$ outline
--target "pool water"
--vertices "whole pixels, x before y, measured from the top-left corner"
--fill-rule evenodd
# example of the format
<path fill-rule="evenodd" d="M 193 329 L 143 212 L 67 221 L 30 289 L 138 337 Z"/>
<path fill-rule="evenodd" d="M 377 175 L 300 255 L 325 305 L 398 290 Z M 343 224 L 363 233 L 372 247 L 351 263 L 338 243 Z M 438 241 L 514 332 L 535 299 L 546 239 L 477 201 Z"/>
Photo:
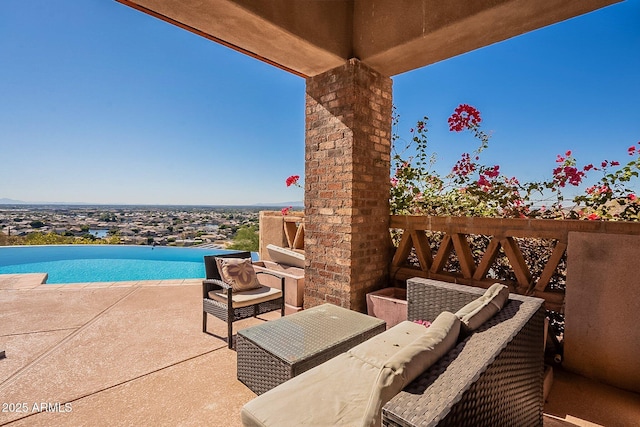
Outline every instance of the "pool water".
<path fill-rule="evenodd" d="M 205 278 L 204 256 L 225 253 L 230 251 L 212 249 L 154 246 L 98 245 L 61 245 L 59 246 L 16 246 L 0 247 L 0 274 L 31 273 L 48 273 L 47 284 L 124 281 Z"/>

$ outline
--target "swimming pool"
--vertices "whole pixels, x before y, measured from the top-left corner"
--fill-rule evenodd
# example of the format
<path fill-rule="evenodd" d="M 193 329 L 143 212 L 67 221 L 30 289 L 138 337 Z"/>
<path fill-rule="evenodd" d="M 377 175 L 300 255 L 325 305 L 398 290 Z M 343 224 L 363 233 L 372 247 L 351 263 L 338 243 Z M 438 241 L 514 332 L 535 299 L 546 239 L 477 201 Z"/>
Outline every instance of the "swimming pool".
<path fill-rule="evenodd" d="M 47 284 L 152 280 L 200 278 L 205 277 L 203 256 L 225 253 L 231 251 L 197 248 L 185 248 L 157 246 L 95 245 L 52 245 L 50 246 L 12 246 L 0 247 L 0 274 L 23 273 L 48 273 Z"/>

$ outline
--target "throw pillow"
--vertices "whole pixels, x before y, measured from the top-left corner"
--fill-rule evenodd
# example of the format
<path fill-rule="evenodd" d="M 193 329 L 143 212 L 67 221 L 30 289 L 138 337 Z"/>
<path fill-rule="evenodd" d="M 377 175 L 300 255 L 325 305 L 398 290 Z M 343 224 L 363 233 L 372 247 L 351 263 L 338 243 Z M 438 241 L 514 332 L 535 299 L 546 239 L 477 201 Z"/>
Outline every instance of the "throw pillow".
<path fill-rule="evenodd" d="M 260 288 L 261 286 L 258 280 L 250 258 L 216 258 L 216 261 L 220 275 L 223 281 L 228 284 L 231 285 L 234 292 L 240 292 Z"/>
<path fill-rule="evenodd" d="M 503 306 L 509 297 L 509 291 L 507 286 L 497 283 L 493 285 L 480 297 L 466 305 L 456 312 L 456 316 L 462 321 L 464 332 L 469 333 L 475 330 L 479 327 L 486 321 L 495 315 Z"/>

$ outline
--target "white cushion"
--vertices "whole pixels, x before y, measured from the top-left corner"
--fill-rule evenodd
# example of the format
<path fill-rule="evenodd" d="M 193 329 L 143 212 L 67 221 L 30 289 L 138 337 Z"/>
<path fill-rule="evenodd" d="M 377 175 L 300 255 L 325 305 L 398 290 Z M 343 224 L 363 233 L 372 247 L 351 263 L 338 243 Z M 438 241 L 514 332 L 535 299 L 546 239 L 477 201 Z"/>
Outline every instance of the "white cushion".
<path fill-rule="evenodd" d="M 381 413 L 382 407 L 405 387 L 425 371 L 456 345 L 461 323 L 457 316 L 449 312 L 443 312 L 437 317 L 429 328 L 418 325 L 425 330 L 423 334 L 407 345 L 399 348 L 384 364 L 371 388 L 365 412 L 363 425 L 372 426 L 381 426 Z"/>
<path fill-rule="evenodd" d="M 403 321 L 384 332 L 375 336 L 356 346 L 349 350 L 349 353 L 362 360 L 379 368 L 383 367 L 385 363 L 390 358 L 402 348 L 406 346 L 427 332 L 427 328 L 423 326 L 410 321 Z"/>
<path fill-rule="evenodd" d="M 268 244 L 266 248 L 267 248 L 268 254 L 272 261 L 281 264 L 295 267 L 304 268 L 305 266 L 305 255 L 289 249 L 277 246 L 272 244 Z"/>
<path fill-rule="evenodd" d="M 365 426 L 363 420 L 370 390 L 378 374 L 379 369 L 347 353 L 343 353 L 330 360 L 285 382 L 250 401 L 242 408 L 241 415 L 243 426 L 259 427 L 257 426 L 284 427 L 313 426 L 317 427 L 340 426 L 348 427 Z"/>
<path fill-rule="evenodd" d="M 455 313 L 460 319 L 466 332 L 470 332 L 475 330 L 492 317 L 502 308 L 509 297 L 509 291 L 507 286 L 497 283 L 488 288 L 484 295 L 466 305 Z"/>

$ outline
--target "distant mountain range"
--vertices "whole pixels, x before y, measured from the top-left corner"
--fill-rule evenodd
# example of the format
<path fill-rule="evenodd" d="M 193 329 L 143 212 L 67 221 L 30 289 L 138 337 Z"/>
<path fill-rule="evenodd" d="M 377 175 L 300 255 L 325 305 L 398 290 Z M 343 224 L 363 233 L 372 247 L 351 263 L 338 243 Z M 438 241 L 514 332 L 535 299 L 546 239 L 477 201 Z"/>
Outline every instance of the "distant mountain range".
<path fill-rule="evenodd" d="M 11 205 L 18 204 L 26 204 L 26 202 L 22 201 L 5 198 L 0 198 L 0 204 L 13 204 Z"/>
<path fill-rule="evenodd" d="M 49 205 L 88 206 L 86 205 L 93 206 L 99 205 L 110 206 L 118 206 L 124 204 L 95 204 L 76 202 L 26 202 L 24 201 L 6 198 L 0 198 L 0 205 Z M 290 201 L 288 202 L 260 203 L 253 204 L 245 206 L 268 207 L 285 207 L 289 206 L 296 207 L 303 207 L 304 203 L 301 201 Z M 225 206 L 223 205 L 215 205 L 218 206 Z"/>
<path fill-rule="evenodd" d="M 0 198 L 0 205 L 58 205 L 88 205 L 87 203 L 73 202 L 29 202 L 18 200 L 6 198 Z"/>

